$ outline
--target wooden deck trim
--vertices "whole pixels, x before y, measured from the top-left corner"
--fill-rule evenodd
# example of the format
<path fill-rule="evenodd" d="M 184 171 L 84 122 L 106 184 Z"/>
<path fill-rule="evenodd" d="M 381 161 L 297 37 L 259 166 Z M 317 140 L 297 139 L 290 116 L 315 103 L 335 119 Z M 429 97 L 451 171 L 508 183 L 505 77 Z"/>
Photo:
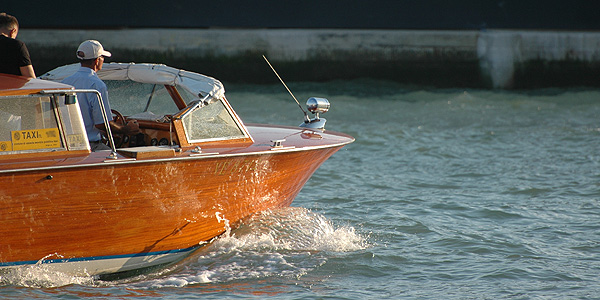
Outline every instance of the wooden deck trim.
<path fill-rule="evenodd" d="M 168 147 L 152 146 L 142 146 L 144 147 L 123 148 L 117 149 L 117 152 L 125 156 L 138 159 L 144 159 L 164 157 L 175 157 L 175 151 L 172 147 L 166 148 Z"/>

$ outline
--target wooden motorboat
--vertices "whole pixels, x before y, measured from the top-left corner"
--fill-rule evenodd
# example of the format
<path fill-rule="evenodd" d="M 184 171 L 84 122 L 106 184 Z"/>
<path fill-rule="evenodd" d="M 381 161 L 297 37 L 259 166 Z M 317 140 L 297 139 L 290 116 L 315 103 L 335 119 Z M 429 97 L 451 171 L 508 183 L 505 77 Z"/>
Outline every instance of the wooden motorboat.
<path fill-rule="evenodd" d="M 223 85 L 214 78 L 161 65 L 110 63 L 97 73 L 109 87 L 111 107 L 118 123 L 134 119 L 140 124 L 141 133 L 133 136 L 108 136 L 109 150 L 91 152 L 76 97 L 77 93 L 95 91 L 79 90 L 57 82 L 76 71 L 78 65 L 64 66 L 35 79 L 0 74 L 0 272 L 37 266 L 75 275 L 106 275 L 171 264 L 181 260 L 199 247 L 233 227 L 242 219 L 260 211 L 288 206 L 317 168 L 334 153 L 355 139 L 345 134 L 306 127 L 289 127 L 253 124 L 244 124 L 225 98 Z"/>

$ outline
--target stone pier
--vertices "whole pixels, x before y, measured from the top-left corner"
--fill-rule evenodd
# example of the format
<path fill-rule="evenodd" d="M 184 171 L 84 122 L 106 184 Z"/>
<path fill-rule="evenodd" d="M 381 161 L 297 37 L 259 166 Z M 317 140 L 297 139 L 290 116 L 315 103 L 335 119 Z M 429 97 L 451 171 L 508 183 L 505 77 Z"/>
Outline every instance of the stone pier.
<path fill-rule="evenodd" d="M 422 85 L 436 87 L 454 87 L 516 89 L 575 86 L 600 87 L 600 32 L 576 32 L 491 30 L 485 31 L 415 30 L 296 29 L 146 29 L 78 30 L 22 29 L 17 37 L 27 44 L 38 75 L 62 64 L 76 62 L 75 51 L 79 43 L 86 39 L 98 39 L 114 56 L 108 61 L 123 62 L 151 62 L 162 63 L 214 76 L 224 81 L 260 83 L 275 82 L 272 72 L 261 56 L 266 55 L 285 80 L 304 81 L 319 81 L 343 79 L 368 78 L 391 80 L 412 85 Z"/>

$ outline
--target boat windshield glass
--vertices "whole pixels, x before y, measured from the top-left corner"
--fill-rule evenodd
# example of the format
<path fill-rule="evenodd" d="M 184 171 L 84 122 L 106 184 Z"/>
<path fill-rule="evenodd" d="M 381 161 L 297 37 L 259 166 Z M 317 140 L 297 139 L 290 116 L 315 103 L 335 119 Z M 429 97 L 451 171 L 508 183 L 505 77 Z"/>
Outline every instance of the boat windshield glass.
<path fill-rule="evenodd" d="M 78 107 L 75 103 L 67 105 L 64 104 L 64 96 L 57 96 L 60 106 L 58 110 L 54 109 L 53 96 L 45 95 L 37 95 L 35 96 L 19 96 L 0 98 L 0 154 L 7 154 L 25 152 L 41 152 L 48 151 L 85 149 L 89 148 Z M 59 125 L 57 121 L 58 115 L 62 115 L 63 122 Z"/>
<path fill-rule="evenodd" d="M 183 117 L 183 123 L 188 141 L 192 143 L 197 142 L 215 140 L 244 138 L 245 135 L 223 102 L 223 100 L 217 100 L 205 106 L 200 106 L 188 113 Z"/>
<path fill-rule="evenodd" d="M 104 80 L 107 86 L 111 108 L 115 109 L 125 115 L 130 116 L 142 113 L 152 114 L 161 116 L 175 113 L 179 110 L 164 85 L 143 83 L 124 80 Z"/>

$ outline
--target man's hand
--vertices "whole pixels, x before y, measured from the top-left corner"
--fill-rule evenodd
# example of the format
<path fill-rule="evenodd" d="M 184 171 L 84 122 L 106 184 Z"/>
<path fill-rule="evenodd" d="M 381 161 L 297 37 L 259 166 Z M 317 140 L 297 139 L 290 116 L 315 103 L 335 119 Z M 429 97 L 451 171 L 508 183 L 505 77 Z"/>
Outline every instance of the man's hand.
<path fill-rule="evenodd" d="M 109 123 L 111 128 L 111 131 L 115 133 L 122 133 L 128 135 L 132 135 L 140 133 L 139 125 L 136 120 L 129 120 L 125 126 L 119 124 L 113 120 L 112 119 Z M 97 124 L 96 127 L 101 130 L 106 131 L 104 124 Z"/>
<path fill-rule="evenodd" d="M 130 122 L 129 120 L 124 128 L 123 127 L 123 132 L 128 135 L 132 135 L 135 134 L 140 133 L 139 125 L 136 120 L 130 120 Z"/>

